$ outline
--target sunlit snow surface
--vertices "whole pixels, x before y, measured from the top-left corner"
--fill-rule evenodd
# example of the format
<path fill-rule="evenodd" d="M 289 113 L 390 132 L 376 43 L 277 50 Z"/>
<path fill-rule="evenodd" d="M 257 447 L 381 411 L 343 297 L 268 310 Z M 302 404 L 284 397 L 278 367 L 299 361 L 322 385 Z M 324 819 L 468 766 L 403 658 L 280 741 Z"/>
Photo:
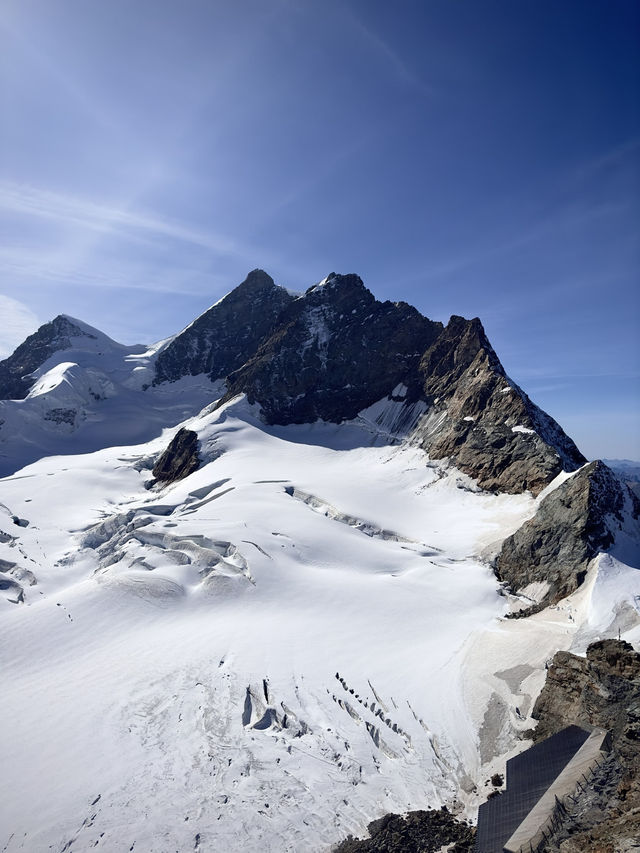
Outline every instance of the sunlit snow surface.
<path fill-rule="evenodd" d="M 502 540 L 536 510 L 531 496 L 492 496 L 479 492 L 469 479 L 406 445 L 380 445 L 369 423 L 266 429 L 243 400 L 185 423 L 199 432 L 205 466 L 175 486 L 149 490 L 150 466 L 172 433 L 147 444 L 41 460 L 0 482 L 0 557 L 22 572 L 25 604 L 11 603 L 11 589 L 0 600 L 2 679 L 0 846 L 1 851 L 186 851 L 323 851 L 383 813 L 446 804 L 473 812 L 489 769 L 517 747 L 514 731 L 531 723 L 526 718 L 552 652 L 621 628 L 637 641 L 638 572 L 606 556 L 580 591 L 560 607 L 526 620 L 502 620 L 507 605 L 487 562 Z"/>

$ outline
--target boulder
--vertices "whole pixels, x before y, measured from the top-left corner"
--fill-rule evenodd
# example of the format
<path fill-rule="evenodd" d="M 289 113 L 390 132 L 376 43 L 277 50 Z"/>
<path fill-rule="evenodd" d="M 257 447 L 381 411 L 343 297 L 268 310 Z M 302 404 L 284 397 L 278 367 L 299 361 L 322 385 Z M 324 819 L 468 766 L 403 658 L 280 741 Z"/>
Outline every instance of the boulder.
<path fill-rule="evenodd" d="M 165 485 L 184 478 L 198 469 L 200 463 L 198 451 L 198 436 L 196 432 L 182 427 L 176 434 L 166 449 L 159 458 L 152 471 L 154 477 Z"/>

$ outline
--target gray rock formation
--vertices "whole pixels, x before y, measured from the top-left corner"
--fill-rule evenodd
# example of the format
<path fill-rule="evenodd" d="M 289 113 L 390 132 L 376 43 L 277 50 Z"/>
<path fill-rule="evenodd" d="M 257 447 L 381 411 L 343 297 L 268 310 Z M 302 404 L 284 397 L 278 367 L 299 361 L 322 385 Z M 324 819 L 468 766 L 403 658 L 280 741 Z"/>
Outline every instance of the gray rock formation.
<path fill-rule="evenodd" d="M 532 582 L 547 582 L 550 588 L 536 609 L 552 604 L 574 591 L 584 580 L 589 562 L 598 552 L 608 550 L 614 541 L 616 529 L 622 524 L 625 506 L 636 520 L 639 514 L 637 500 L 623 483 L 600 460 L 587 465 L 544 498 L 535 515 L 504 541 L 496 562 L 496 575 L 514 591 L 523 589 Z"/>
<path fill-rule="evenodd" d="M 423 810 L 411 811 L 404 815 L 389 814 L 368 824 L 369 838 L 360 840 L 350 837 L 333 849 L 335 853 L 439 853 L 445 849 L 450 853 L 471 853 L 474 847 L 475 829 L 464 822 L 455 818 L 445 807 L 439 810 Z"/>
<path fill-rule="evenodd" d="M 34 383 L 31 374 L 41 366 L 55 352 L 71 348 L 71 337 L 95 337 L 74 324 L 71 319 L 63 315 L 58 316 L 42 326 L 25 340 L 8 358 L 0 362 L 0 399 L 25 399 Z"/>
<path fill-rule="evenodd" d="M 266 422 L 282 424 L 310 422 L 319 418 L 338 422 L 355 417 L 359 411 L 392 393 L 399 384 L 406 386 L 406 408 L 420 398 L 429 408 L 411 437 L 434 458 L 448 457 L 486 489 L 514 493 L 529 489 L 536 495 L 562 470 L 574 470 L 586 461 L 555 421 L 538 409 L 506 375 L 479 321 L 453 317 L 445 329 L 404 303 L 377 302 L 357 275 L 331 275 L 297 299 L 281 315 L 276 328 L 247 363 L 229 376 L 229 391 L 225 399 L 243 391 L 251 401 L 259 403 Z"/>
<path fill-rule="evenodd" d="M 152 471 L 153 476 L 162 483 L 168 484 L 184 478 L 198 469 L 200 463 L 198 451 L 198 436 L 196 432 L 182 428 L 175 435 L 166 449 L 159 458 Z"/>
<path fill-rule="evenodd" d="M 207 374 L 212 381 L 223 378 L 246 362 L 256 351 L 261 341 L 272 332 L 281 313 L 295 299 L 284 288 L 277 286 L 269 275 L 261 270 L 257 269 L 249 273 L 244 282 L 199 317 L 173 340 L 157 357 L 154 384 L 176 380 L 187 375 Z"/>
<path fill-rule="evenodd" d="M 573 471 L 586 461 L 556 422 L 534 405 L 523 391 L 508 378 L 486 336 L 479 319 L 468 320 L 454 316 L 444 330 L 425 353 L 420 363 L 424 392 L 431 409 L 416 431 L 415 438 L 433 458 L 450 457 L 460 469 L 476 479 L 480 486 L 488 490 L 515 493 L 530 490 L 535 496 L 562 470 Z"/>
<path fill-rule="evenodd" d="M 546 682 L 534 706 L 533 716 L 540 721 L 533 733 L 536 742 L 571 724 L 602 727 L 611 733 L 612 751 L 588 787 L 569 808 L 569 813 L 561 830 L 545 848 L 550 853 L 626 853 L 638 849 L 640 834 L 640 656 L 629 643 L 609 639 L 590 644 L 585 658 L 562 651 L 557 652 L 548 673 Z"/>
<path fill-rule="evenodd" d="M 225 400 L 239 392 L 246 393 L 250 401 L 259 402 L 266 422 L 282 424 L 312 422 L 318 418 L 338 422 L 355 417 L 359 411 L 391 393 L 401 382 L 409 388 L 407 399 L 415 401 L 421 392 L 417 368 L 424 350 L 434 341 L 443 326 L 425 318 L 415 309 L 405 303 L 378 302 L 357 275 L 338 275 L 331 273 L 323 282 L 308 289 L 303 297 L 296 299 L 281 317 L 279 327 L 263 344 L 252 359 L 229 377 L 229 392 Z"/>

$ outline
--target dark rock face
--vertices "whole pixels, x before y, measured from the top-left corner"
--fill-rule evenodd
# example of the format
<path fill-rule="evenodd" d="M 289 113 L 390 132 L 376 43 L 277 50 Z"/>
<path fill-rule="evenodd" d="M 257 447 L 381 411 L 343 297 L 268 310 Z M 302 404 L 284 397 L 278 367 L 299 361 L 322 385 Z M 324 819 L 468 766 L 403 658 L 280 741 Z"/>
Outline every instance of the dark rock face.
<path fill-rule="evenodd" d="M 255 352 L 263 338 L 272 332 L 281 313 L 294 299 L 286 290 L 276 285 L 268 274 L 260 270 L 254 270 L 247 277 L 245 281 L 223 299 L 199 317 L 170 343 L 158 356 L 154 384 L 166 381 L 174 381 L 186 375 L 207 374 L 212 381 L 223 378 L 246 362 Z"/>
<path fill-rule="evenodd" d="M 534 517 L 529 520 L 504 542 L 496 563 L 496 575 L 516 591 L 535 581 L 547 581 L 551 586 L 540 605 L 552 604 L 574 591 L 583 581 L 588 563 L 598 552 L 607 550 L 614 542 L 613 529 L 621 520 L 627 497 L 631 506 L 636 506 L 631 493 L 602 462 L 596 461 L 586 466 L 543 499 Z"/>
<path fill-rule="evenodd" d="M 524 392 L 507 377 L 477 318 L 470 321 L 454 316 L 442 333 L 424 354 L 420 366 L 426 398 L 431 405 L 430 411 L 416 431 L 416 439 L 433 458 L 450 457 L 460 469 L 476 479 L 480 486 L 488 490 L 515 493 L 530 490 L 535 496 L 562 470 L 573 471 L 586 461 L 556 422 L 533 404 Z"/>
<path fill-rule="evenodd" d="M 533 734 L 535 740 L 539 741 L 570 724 L 599 726 L 611 732 L 612 752 L 597 773 L 594 780 L 570 810 L 569 816 L 562 829 L 546 849 L 551 853 L 623 853 L 636 849 L 640 835 L 640 656 L 628 642 L 606 639 L 590 645 L 585 658 L 561 651 L 556 654 L 547 675 L 546 683 L 533 709 L 533 716 L 540 721 Z"/>
<path fill-rule="evenodd" d="M 448 848 L 449 853 L 472 853 L 476 829 L 456 819 L 445 809 L 439 810 L 420 810 L 407 813 L 406 816 L 389 814 L 368 824 L 370 838 L 361 840 L 350 837 L 334 849 L 334 853 L 397 853 L 436 853 L 446 845 L 453 845 Z"/>
<path fill-rule="evenodd" d="M 411 437 L 434 458 L 448 457 L 484 489 L 518 493 L 528 489 L 537 495 L 561 470 L 574 470 L 586 461 L 556 422 L 538 408 L 506 375 L 479 322 L 453 316 L 446 328 L 427 319 L 405 303 L 378 303 L 356 275 L 332 275 L 310 289 L 280 316 L 276 331 L 262 343 L 255 356 L 229 377 L 229 392 L 225 399 L 244 391 L 251 402 L 259 402 L 266 421 L 280 424 L 310 422 L 318 418 L 338 422 L 355 417 L 359 411 L 391 393 L 398 384 L 406 385 L 408 405 L 422 398 L 430 407 Z"/>
<path fill-rule="evenodd" d="M 415 401 L 420 394 L 417 368 L 423 352 L 434 340 L 443 327 L 425 318 L 415 309 L 404 303 L 378 302 L 357 275 L 337 275 L 332 273 L 323 283 L 313 286 L 281 315 L 278 328 L 260 347 L 253 358 L 229 377 L 229 392 L 226 399 L 240 392 L 246 393 L 250 401 L 257 401 L 267 422 L 283 424 L 311 422 L 319 418 L 338 422 L 355 417 L 359 411 L 391 393 L 402 382 L 410 390 L 407 398 Z"/>
<path fill-rule="evenodd" d="M 357 275 L 332 275 L 310 289 L 279 316 L 277 327 L 249 361 L 228 377 L 229 391 L 225 399 L 243 391 L 251 402 L 259 402 L 266 422 L 282 424 L 311 422 L 319 418 L 337 423 L 354 417 L 363 409 L 388 395 L 400 384 L 405 385 L 407 406 L 421 398 L 429 407 L 411 437 L 434 458 L 448 457 L 484 489 L 518 493 L 528 489 L 537 495 L 561 470 L 574 470 L 586 461 L 555 421 L 538 409 L 506 375 L 479 321 L 452 317 L 446 328 L 427 319 L 405 303 L 378 303 Z"/>
<path fill-rule="evenodd" d="M 84 331 L 65 316 L 61 315 L 50 322 L 43 325 L 20 345 L 11 356 L 0 362 L 0 399 L 24 399 L 35 382 L 30 375 L 36 370 L 54 353 L 71 347 L 70 337 L 96 337 Z"/>
<path fill-rule="evenodd" d="M 163 483 L 168 484 L 184 478 L 198 469 L 200 462 L 198 452 L 198 437 L 196 432 L 181 427 L 164 452 L 159 458 L 152 471 L 154 478 Z"/>

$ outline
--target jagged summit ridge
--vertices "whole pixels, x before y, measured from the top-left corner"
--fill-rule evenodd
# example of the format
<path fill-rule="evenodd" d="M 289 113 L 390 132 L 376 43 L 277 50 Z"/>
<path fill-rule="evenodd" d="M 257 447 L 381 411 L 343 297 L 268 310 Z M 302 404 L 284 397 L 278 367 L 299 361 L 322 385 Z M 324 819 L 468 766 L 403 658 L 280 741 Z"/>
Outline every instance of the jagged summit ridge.
<path fill-rule="evenodd" d="M 389 434 L 402 425 L 400 437 L 419 445 L 435 459 L 448 458 L 487 490 L 515 493 L 529 490 L 536 495 L 562 471 L 573 471 L 586 461 L 554 420 L 537 408 L 505 372 L 478 318 L 469 320 L 453 315 L 446 327 L 425 317 L 406 302 L 379 302 L 356 274 L 332 273 L 297 296 L 279 285 L 264 271 L 256 268 L 235 288 L 164 345 L 142 354 L 122 346 L 130 365 L 139 360 L 129 379 L 125 363 L 118 374 L 127 387 L 170 393 L 170 385 L 187 380 L 226 384 L 220 405 L 240 393 L 259 406 L 263 419 L 270 424 L 308 423 L 321 420 L 337 423 L 354 419 L 374 405 L 395 404 L 393 417 L 379 411 L 376 422 L 395 423 Z M 0 365 L 0 397 L 24 400 L 51 354 L 69 349 L 78 336 L 94 336 L 87 326 L 62 315 L 40 329 Z M 97 345 L 91 367 L 99 370 Z"/>
<path fill-rule="evenodd" d="M 412 389 L 414 398 L 419 392 L 416 370 L 421 355 L 441 330 L 441 324 L 432 322 L 404 303 L 378 302 L 357 275 L 331 275 L 320 284 L 312 286 L 285 311 L 272 335 L 262 343 L 254 357 L 229 377 L 228 398 L 238 393 L 246 393 L 250 401 L 258 402 L 267 422 L 281 424 L 310 422 L 318 419 L 339 422 L 353 418 L 363 409 L 390 393 L 400 382 Z"/>

